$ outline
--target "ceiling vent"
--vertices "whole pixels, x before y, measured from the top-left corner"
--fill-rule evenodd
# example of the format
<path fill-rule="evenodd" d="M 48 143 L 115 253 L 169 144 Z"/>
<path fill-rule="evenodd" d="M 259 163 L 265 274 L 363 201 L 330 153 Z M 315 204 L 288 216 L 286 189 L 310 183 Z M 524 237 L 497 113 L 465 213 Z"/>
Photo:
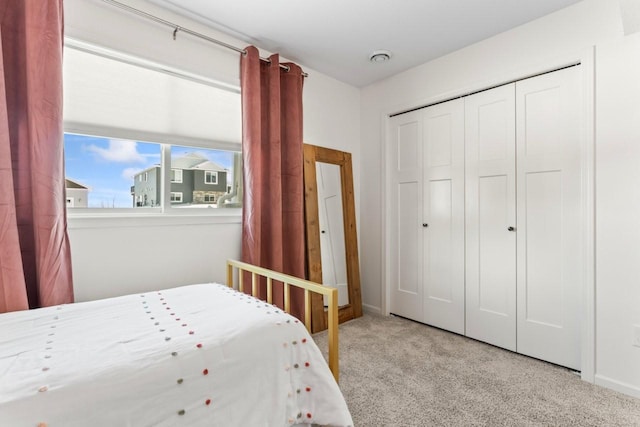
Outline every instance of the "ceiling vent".
<path fill-rule="evenodd" d="M 392 53 L 390 51 L 386 50 L 377 50 L 372 52 L 369 56 L 369 60 L 372 62 L 377 63 L 389 61 L 391 58 Z"/>

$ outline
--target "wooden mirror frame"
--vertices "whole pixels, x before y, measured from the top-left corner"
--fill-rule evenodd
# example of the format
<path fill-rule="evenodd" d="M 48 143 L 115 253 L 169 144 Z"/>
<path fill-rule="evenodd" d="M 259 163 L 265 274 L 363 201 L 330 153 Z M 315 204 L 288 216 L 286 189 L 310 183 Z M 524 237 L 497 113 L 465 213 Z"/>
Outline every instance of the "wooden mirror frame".
<path fill-rule="evenodd" d="M 352 162 L 350 153 L 340 151 L 308 144 L 304 144 L 304 167 L 306 242 L 309 280 L 322 284 L 322 265 L 321 258 L 318 197 L 316 176 L 316 162 L 338 165 L 340 169 L 346 264 L 349 303 L 339 308 L 339 323 L 362 316 L 362 310 L 359 263 L 353 184 Z M 327 317 L 322 296 L 314 295 L 311 300 L 312 322 L 312 332 L 318 332 L 327 328 Z"/>

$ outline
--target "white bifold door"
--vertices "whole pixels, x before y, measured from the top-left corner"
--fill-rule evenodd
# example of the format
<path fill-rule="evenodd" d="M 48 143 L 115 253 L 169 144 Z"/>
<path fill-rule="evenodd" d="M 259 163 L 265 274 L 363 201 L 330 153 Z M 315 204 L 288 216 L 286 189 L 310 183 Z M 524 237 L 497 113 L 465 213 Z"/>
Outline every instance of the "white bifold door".
<path fill-rule="evenodd" d="M 388 208 L 390 271 L 390 312 L 531 356 L 580 370 L 580 312 L 584 266 L 585 226 L 583 222 L 585 203 L 580 114 L 582 105 L 579 67 L 571 67 L 516 82 L 391 118 L 388 151 Z"/>
<path fill-rule="evenodd" d="M 423 165 L 422 230 L 424 305 L 424 323 L 462 334 L 465 328 L 464 315 L 464 149 L 464 100 L 457 99 L 423 109 L 424 142 Z"/>
<path fill-rule="evenodd" d="M 580 313 L 584 265 L 585 227 L 583 223 L 584 200 L 580 117 L 582 101 L 578 66 L 520 81 L 516 84 L 517 200 L 517 352 L 580 370 Z"/>
<path fill-rule="evenodd" d="M 469 96 L 465 100 L 465 188 L 466 210 L 466 335 L 516 352 L 516 153 L 515 84 L 510 84 Z"/>
<path fill-rule="evenodd" d="M 580 369 L 580 330 L 579 326 L 582 274 L 582 252 L 584 231 L 582 222 L 583 197 L 581 183 L 580 109 L 581 97 L 577 66 L 474 94 L 465 99 L 466 133 L 465 145 L 466 161 L 466 335 L 508 349 L 575 369 Z"/>
<path fill-rule="evenodd" d="M 389 222 L 390 290 L 390 309 L 391 313 L 421 322 L 423 322 L 423 302 L 424 288 L 422 278 L 423 263 L 422 236 L 422 198 L 423 186 L 422 181 L 423 149 L 423 131 L 422 110 L 391 117 L 388 151 L 388 210 Z"/>
<path fill-rule="evenodd" d="M 464 334 L 464 103 L 462 98 L 391 118 L 389 152 L 390 177 L 389 200 L 391 270 L 391 301 L 390 308 L 392 313 L 458 333 Z"/>

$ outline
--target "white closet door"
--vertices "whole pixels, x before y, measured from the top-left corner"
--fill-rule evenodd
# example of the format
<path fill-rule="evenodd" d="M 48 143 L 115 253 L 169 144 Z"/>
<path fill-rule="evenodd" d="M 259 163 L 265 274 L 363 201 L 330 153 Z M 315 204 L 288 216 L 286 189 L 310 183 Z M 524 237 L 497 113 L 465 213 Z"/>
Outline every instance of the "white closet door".
<path fill-rule="evenodd" d="M 466 336 L 514 351 L 516 350 L 516 221 L 515 126 L 515 84 L 510 84 L 469 96 L 465 100 L 465 178 L 466 222 Z"/>
<path fill-rule="evenodd" d="M 517 315 L 517 350 L 521 353 L 575 369 L 580 369 L 580 342 L 579 309 L 582 296 L 581 289 L 583 271 L 582 256 L 584 230 L 581 220 L 582 205 L 580 123 L 581 95 L 578 66 L 516 82 L 517 140 L 517 215 L 518 221 L 517 238 L 517 290 L 518 294 Z"/>
<path fill-rule="evenodd" d="M 464 100 L 458 99 L 426 108 L 423 112 L 424 134 L 422 220 L 424 300 L 424 322 L 457 333 L 464 334 L 464 127 Z M 420 230 L 414 230 L 419 235 Z"/>
<path fill-rule="evenodd" d="M 390 243 L 390 313 L 423 322 L 422 250 L 422 164 L 423 140 L 422 111 L 416 111 L 391 118 L 388 153 L 389 157 L 389 170 L 390 188 L 388 200 L 389 205 Z"/>

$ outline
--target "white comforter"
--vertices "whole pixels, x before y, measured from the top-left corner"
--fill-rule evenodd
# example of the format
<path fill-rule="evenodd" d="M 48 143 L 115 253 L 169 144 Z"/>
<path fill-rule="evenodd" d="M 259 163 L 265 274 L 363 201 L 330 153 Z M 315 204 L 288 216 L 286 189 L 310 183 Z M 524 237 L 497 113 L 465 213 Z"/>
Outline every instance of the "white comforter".
<path fill-rule="evenodd" d="M 344 400 L 319 350 L 301 323 L 275 307 L 217 284 L 204 284 L 102 300 L 0 315 L 0 427 L 188 426 L 283 426 L 308 423 L 337 426 L 349 426 L 353 424 Z"/>

